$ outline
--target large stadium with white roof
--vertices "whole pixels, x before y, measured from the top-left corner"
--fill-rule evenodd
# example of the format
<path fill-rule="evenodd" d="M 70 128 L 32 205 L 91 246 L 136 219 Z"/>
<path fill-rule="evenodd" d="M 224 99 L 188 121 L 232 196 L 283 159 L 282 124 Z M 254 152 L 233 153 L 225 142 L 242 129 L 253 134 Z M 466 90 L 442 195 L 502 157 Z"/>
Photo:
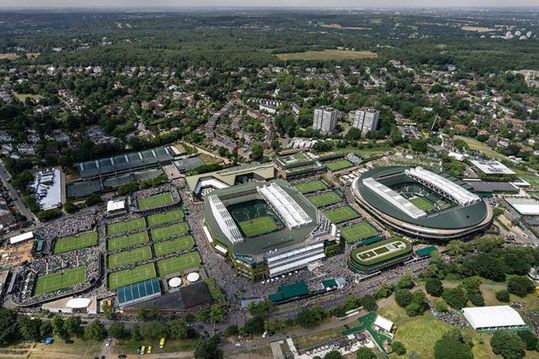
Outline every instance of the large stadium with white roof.
<path fill-rule="evenodd" d="M 205 196 L 204 223 L 204 230 L 208 239 L 217 250 L 230 258 L 239 273 L 253 279 L 261 279 L 279 276 L 304 267 L 313 262 L 325 257 L 325 245 L 334 239 L 330 234 L 332 225 L 309 201 L 287 182 L 282 179 L 270 182 L 256 181 L 221 189 L 217 189 Z"/>
<path fill-rule="evenodd" d="M 396 230 L 411 236 L 432 239 L 451 239 L 465 237 L 488 227 L 492 221 L 493 215 L 491 207 L 482 199 L 463 185 L 458 184 L 455 180 L 443 175 L 432 172 L 421 167 L 411 167 L 390 166 L 373 169 L 364 173 L 352 182 L 352 191 L 359 204 L 378 220 Z"/>

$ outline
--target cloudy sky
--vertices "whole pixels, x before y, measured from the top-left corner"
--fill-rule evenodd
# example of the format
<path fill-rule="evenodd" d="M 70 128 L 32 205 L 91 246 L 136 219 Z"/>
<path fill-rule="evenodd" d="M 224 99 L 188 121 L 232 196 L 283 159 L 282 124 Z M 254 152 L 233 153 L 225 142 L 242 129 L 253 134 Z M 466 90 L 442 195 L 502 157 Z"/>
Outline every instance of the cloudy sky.
<path fill-rule="evenodd" d="M 265 6 L 280 7 L 284 6 L 293 7 L 345 7 L 350 8 L 373 7 L 430 7 L 465 6 L 492 7 L 539 6 L 539 0 L 417 0 L 409 0 L 405 1 L 399 0 L 274 0 L 270 1 L 266 0 L 154 0 L 150 1 L 146 0 L 0 0 L 0 9 L 10 7 L 33 7 L 37 8 L 54 7 L 93 7 L 97 8 L 114 7 L 134 8 L 147 7 L 157 8 L 162 7 L 185 7 L 200 6 L 204 7 L 213 6 Z"/>

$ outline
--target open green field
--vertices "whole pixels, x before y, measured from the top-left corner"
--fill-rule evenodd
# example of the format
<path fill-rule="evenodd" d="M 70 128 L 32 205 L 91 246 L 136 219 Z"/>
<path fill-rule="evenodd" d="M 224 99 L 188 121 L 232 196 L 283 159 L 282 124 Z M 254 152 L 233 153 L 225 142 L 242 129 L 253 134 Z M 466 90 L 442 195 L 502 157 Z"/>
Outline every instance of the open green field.
<path fill-rule="evenodd" d="M 265 234 L 270 233 L 278 229 L 278 226 L 272 218 L 268 216 L 261 217 L 257 217 L 250 220 L 239 222 L 239 226 L 244 235 L 249 238 L 259 236 Z"/>
<path fill-rule="evenodd" d="M 111 224 L 107 225 L 107 235 L 115 235 L 132 231 L 145 228 L 146 226 L 144 217 L 135 218 L 127 221 L 118 222 Z"/>
<path fill-rule="evenodd" d="M 159 345 L 160 339 L 155 339 L 153 340 L 145 339 L 140 341 L 128 340 L 117 340 L 113 349 L 116 354 L 126 354 L 130 357 L 135 357 L 136 349 L 142 346 L 152 346 L 152 356 L 157 358 L 159 354 L 183 352 L 191 352 L 195 349 L 196 339 L 166 340 L 166 345 L 161 349 Z"/>
<path fill-rule="evenodd" d="M 142 281 L 150 279 L 156 277 L 155 267 L 153 263 L 149 263 L 144 265 L 135 267 L 131 269 L 127 269 L 109 274 L 108 283 L 108 288 L 111 290 L 117 289 L 117 288 Z"/>
<path fill-rule="evenodd" d="M 377 54 L 373 52 L 369 51 L 340 50 L 334 49 L 327 49 L 320 51 L 308 51 L 302 52 L 286 53 L 276 54 L 279 60 L 287 61 L 290 60 L 299 60 L 310 61 L 319 60 L 323 61 L 340 60 L 347 60 L 370 59 L 376 58 Z"/>
<path fill-rule="evenodd" d="M 347 205 L 345 205 L 345 206 L 334 209 L 328 211 L 324 211 L 325 216 L 333 223 L 336 224 L 358 217 L 358 214 L 354 209 Z"/>
<path fill-rule="evenodd" d="M 154 250 L 156 256 L 161 256 L 176 252 L 183 251 L 194 247 L 194 242 L 193 237 L 189 236 L 185 236 L 171 240 L 159 242 L 154 244 Z"/>
<path fill-rule="evenodd" d="M 179 223 L 164 227 L 157 228 L 151 229 L 151 236 L 154 241 L 158 241 L 167 239 L 173 237 L 177 237 L 188 232 L 189 228 L 188 223 Z"/>
<path fill-rule="evenodd" d="M 172 195 L 169 193 L 164 193 L 146 198 L 138 198 L 137 205 L 139 209 L 143 210 L 161 207 L 171 205 L 174 201 Z"/>
<path fill-rule="evenodd" d="M 500 161 L 507 160 L 506 156 L 497 152 L 491 148 L 485 143 L 479 141 L 473 138 L 462 136 L 454 136 L 454 139 L 462 140 L 469 146 L 471 150 L 477 151 L 489 157 Z"/>
<path fill-rule="evenodd" d="M 378 234 L 378 231 L 371 225 L 367 222 L 360 222 L 362 223 L 355 224 L 351 226 L 344 227 L 340 229 L 341 234 L 347 243 L 352 243 L 372 237 Z"/>
<path fill-rule="evenodd" d="M 321 207 L 337 203 L 341 201 L 342 199 L 338 194 L 332 191 L 330 192 L 323 193 L 319 195 L 315 195 L 308 198 L 311 203 L 315 206 L 317 207 Z"/>
<path fill-rule="evenodd" d="M 139 232 L 125 236 L 116 237 L 108 240 L 107 244 L 108 250 L 112 251 L 127 248 L 132 247 L 139 244 L 148 242 L 149 239 L 147 231 L 143 231 Z"/>
<path fill-rule="evenodd" d="M 345 159 L 342 159 L 342 160 L 331 162 L 326 163 L 326 167 L 331 171 L 336 171 L 351 167 L 354 165 L 349 161 Z"/>
<path fill-rule="evenodd" d="M 316 180 L 314 181 L 306 182 L 298 184 L 295 187 L 298 191 L 304 194 L 318 191 L 323 190 L 327 188 L 326 184 L 322 181 L 320 180 Z"/>
<path fill-rule="evenodd" d="M 201 258 L 198 252 L 195 251 L 175 257 L 158 261 L 157 266 L 160 278 L 170 274 L 185 271 L 186 269 L 195 268 L 199 267 L 201 263 Z"/>
<path fill-rule="evenodd" d="M 369 266 L 377 264 L 402 255 L 411 252 L 412 248 L 411 243 L 405 240 L 397 239 L 399 240 L 390 239 L 355 249 L 351 253 L 351 259 L 361 265 L 365 266 Z"/>
<path fill-rule="evenodd" d="M 434 208 L 434 204 L 433 204 L 428 200 L 422 197 L 414 197 L 408 200 L 418 208 L 424 211 L 428 211 L 427 212 Z"/>
<path fill-rule="evenodd" d="M 83 266 L 72 269 L 68 269 L 64 271 L 50 274 L 43 276 L 38 277 L 36 286 L 35 291 L 35 295 L 52 292 L 62 289 L 69 288 L 86 281 L 86 267 Z"/>
<path fill-rule="evenodd" d="M 154 214 L 147 217 L 147 221 L 149 226 L 154 226 L 167 223 L 174 222 L 183 221 L 184 217 L 184 214 L 182 210 L 178 209 L 179 210 L 174 210 L 162 213 Z"/>
<path fill-rule="evenodd" d="M 520 174 L 517 176 L 531 184 L 534 188 L 535 189 L 539 191 L 539 176 L 532 174 Z"/>
<path fill-rule="evenodd" d="M 152 252 L 150 246 L 143 247 L 137 248 L 130 251 L 126 251 L 110 255 L 108 258 L 108 267 L 113 268 L 135 263 L 152 258 Z"/>
<path fill-rule="evenodd" d="M 73 236 L 63 238 L 56 241 L 54 248 L 54 254 L 62 253 L 74 250 L 93 246 L 97 244 L 98 240 L 98 235 L 96 231 L 89 231 Z"/>

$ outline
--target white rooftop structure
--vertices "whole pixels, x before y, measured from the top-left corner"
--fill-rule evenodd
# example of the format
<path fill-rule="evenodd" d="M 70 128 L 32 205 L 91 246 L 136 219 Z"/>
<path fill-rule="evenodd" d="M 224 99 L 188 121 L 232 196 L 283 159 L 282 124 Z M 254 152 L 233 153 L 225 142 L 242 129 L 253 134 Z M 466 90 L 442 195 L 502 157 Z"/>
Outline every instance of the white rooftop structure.
<path fill-rule="evenodd" d="M 60 207 L 62 202 L 61 177 L 61 171 L 56 168 L 49 170 L 44 170 L 36 173 L 32 187 L 34 190 L 36 199 L 42 209 L 46 210 Z"/>
<path fill-rule="evenodd" d="M 442 176 L 422 168 L 423 167 L 416 167 L 405 170 L 406 175 L 416 180 L 427 187 L 457 203 L 462 206 L 466 206 L 474 203 L 480 201 L 480 197 L 476 195 Z"/>
<path fill-rule="evenodd" d="M 66 307 L 76 309 L 81 309 L 86 308 L 91 304 L 92 300 L 88 298 L 72 298 L 66 302 Z"/>
<path fill-rule="evenodd" d="M 492 175 L 514 175 L 515 172 L 500 162 L 495 160 L 473 159 L 469 161 L 477 168 L 485 174 Z"/>
<path fill-rule="evenodd" d="M 217 195 L 209 195 L 208 199 L 212 212 L 220 228 L 231 243 L 234 244 L 242 243 L 244 239 L 235 222 L 226 207 Z"/>
<path fill-rule="evenodd" d="M 30 231 L 10 238 L 10 243 L 11 245 L 19 243 L 24 241 L 29 240 L 34 238 L 34 235 L 32 231 Z"/>
<path fill-rule="evenodd" d="M 490 329 L 513 328 L 522 327 L 526 325 L 518 312 L 509 306 L 490 306 L 486 307 L 473 307 L 463 308 L 463 312 L 465 317 L 474 329 Z"/>
<path fill-rule="evenodd" d="M 174 277 L 170 279 L 169 278 L 168 285 L 172 288 L 176 288 L 180 286 L 182 282 L 181 278 L 179 277 Z"/>
<path fill-rule="evenodd" d="M 405 198 L 400 194 L 371 177 L 363 179 L 363 183 L 366 187 L 370 189 L 409 216 L 416 219 L 426 216 L 426 212 L 420 209 L 411 202 Z"/>
<path fill-rule="evenodd" d="M 521 215 L 539 216 L 539 201 L 533 198 L 513 197 L 504 197 L 507 202 Z"/>
<path fill-rule="evenodd" d="M 257 190 L 265 199 L 277 212 L 288 228 L 291 229 L 298 228 L 308 224 L 312 223 L 312 219 L 309 216 L 294 200 L 291 196 L 276 183 L 259 187 L 257 187 Z"/>
<path fill-rule="evenodd" d="M 374 326 L 384 330 L 390 333 L 394 325 L 394 323 L 390 320 L 379 315 L 378 314 L 375 320 L 374 325 Z"/>
<path fill-rule="evenodd" d="M 285 274 L 290 272 L 307 266 L 311 263 L 326 257 L 324 251 L 324 242 L 319 242 L 308 246 L 295 249 L 290 251 L 280 252 L 274 254 L 270 254 L 267 256 L 267 260 L 270 277 L 274 277 L 280 275 Z"/>
<path fill-rule="evenodd" d="M 200 274 L 195 272 L 192 272 L 187 275 L 187 280 L 192 283 L 193 283 L 199 280 L 200 278 Z"/>
<path fill-rule="evenodd" d="M 114 200 L 109 200 L 107 203 L 107 212 L 112 212 L 121 211 L 125 210 L 125 203 L 124 199 L 112 199 Z"/>

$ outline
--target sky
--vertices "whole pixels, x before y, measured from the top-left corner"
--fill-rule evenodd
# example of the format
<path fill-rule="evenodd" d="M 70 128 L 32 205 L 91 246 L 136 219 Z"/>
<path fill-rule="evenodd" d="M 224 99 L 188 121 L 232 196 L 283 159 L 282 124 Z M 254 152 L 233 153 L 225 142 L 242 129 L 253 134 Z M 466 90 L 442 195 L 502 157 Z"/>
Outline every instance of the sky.
<path fill-rule="evenodd" d="M 317 7 L 340 8 L 387 7 L 499 7 L 539 6 L 539 0 L 408 0 L 404 1 L 400 0 L 270 0 L 150 0 L 32 0 L 0 0 L 0 8 L 19 8 L 23 7 L 36 8 L 46 8 L 51 7 L 55 8 L 76 7 L 107 8 L 149 8 L 172 7 L 210 7 L 214 6 L 223 7 L 231 6 L 244 7 Z"/>

